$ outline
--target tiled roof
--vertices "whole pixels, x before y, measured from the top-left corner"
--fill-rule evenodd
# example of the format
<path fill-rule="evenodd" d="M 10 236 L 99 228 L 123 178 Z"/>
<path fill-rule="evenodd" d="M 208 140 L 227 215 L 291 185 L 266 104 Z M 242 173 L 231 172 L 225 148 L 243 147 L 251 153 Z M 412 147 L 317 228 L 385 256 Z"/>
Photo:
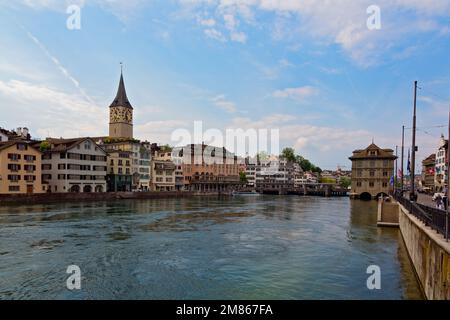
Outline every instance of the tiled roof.
<path fill-rule="evenodd" d="M 353 151 L 353 155 L 349 158 L 350 160 L 359 159 L 391 159 L 393 160 L 397 158 L 393 153 L 393 149 L 382 149 L 373 143 L 366 147 L 368 148 L 362 150 L 360 149 Z M 370 151 L 377 151 L 377 155 L 370 155 Z"/>
<path fill-rule="evenodd" d="M 33 148 L 39 150 L 39 147 L 37 146 L 35 141 L 30 141 L 14 140 L 10 140 L 5 142 L 0 142 L 0 151 L 10 147 L 16 144 L 20 143 L 24 143 Z"/>

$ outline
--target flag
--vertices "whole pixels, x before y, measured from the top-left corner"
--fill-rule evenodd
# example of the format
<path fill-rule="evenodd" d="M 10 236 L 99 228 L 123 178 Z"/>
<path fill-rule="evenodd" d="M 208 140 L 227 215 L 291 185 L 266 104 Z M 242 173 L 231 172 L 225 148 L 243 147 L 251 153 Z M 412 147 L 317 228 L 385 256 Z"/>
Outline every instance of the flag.
<path fill-rule="evenodd" d="M 401 169 L 398 169 L 398 176 L 399 178 L 403 178 L 403 174 Z"/>
<path fill-rule="evenodd" d="M 410 158 L 410 151 L 408 148 L 408 156 L 407 169 L 408 173 L 411 173 L 411 169 L 410 165 L 411 167 Z"/>
<path fill-rule="evenodd" d="M 391 186 L 394 186 L 394 176 L 391 176 L 390 183 Z"/>

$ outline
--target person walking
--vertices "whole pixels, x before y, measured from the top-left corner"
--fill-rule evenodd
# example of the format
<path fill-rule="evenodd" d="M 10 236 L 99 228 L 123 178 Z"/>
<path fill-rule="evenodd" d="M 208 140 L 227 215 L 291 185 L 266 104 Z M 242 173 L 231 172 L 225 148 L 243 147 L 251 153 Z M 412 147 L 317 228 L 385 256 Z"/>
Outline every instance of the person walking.
<path fill-rule="evenodd" d="M 437 209 L 438 209 L 442 210 L 443 208 L 443 200 L 441 196 L 442 195 L 438 195 L 436 198 L 436 205 Z"/>

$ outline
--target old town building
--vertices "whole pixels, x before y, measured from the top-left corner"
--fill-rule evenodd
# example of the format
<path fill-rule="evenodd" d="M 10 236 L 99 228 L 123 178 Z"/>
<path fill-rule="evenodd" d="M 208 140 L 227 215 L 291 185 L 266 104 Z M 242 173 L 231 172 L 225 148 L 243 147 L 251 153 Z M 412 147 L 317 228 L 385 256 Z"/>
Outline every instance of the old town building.
<path fill-rule="evenodd" d="M 422 189 L 422 191 L 434 191 L 435 167 L 436 154 L 432 154 L 422 161 L 422 172 L 420 184 Z"/>
<path fill-rule="evenodd" d="M 68 192 L 83 192 L 87 193 L 92 192 L 106 192 L 106 186 L 107 156 L 105 151 L 90 138 L 59 139 L 49 138 L 39 144 L 43 151 L 42 162 L 42 177 L 49 185 L 49 192 L 57 192 L 61 193 Z"/>
<path fill-rule="evenodd" d="M 390 182 L 393 176 L 394 166 L 394 162 L 397 158 L 393 153 L 393 149 L 382 149 L 373 143 L 365 149 L 353 151 L 353 155 L 349 158 L 352 162 L 352 173 L 351 177 L 352 183 L 350 196 L 365 199 L 369 199 L 378 197 L 381 195 L 387 195 L 392 189 Z"/>
<path fill-rule="evenodd" d="M 448 139 L 447 141 L 442 134 L 439 143 L 438 149 L 435 156 L 435 169 L 434 186 L 436 191 L 443 191 L 447 183 L 447 166 L 448 144 Z"/>
<path fill-rule="evenodd" d="M 202 144 L 191 144 L 186 146 L 175 148 L 172 153 L 174 158 L 178 157 L 177 163 L 181 163 L 181 166 L 184 177 L 184 186 L 185 190 L 203 192 L 213 192 L 230 191 L 241 185 L 239 173 L 240 166 L 236 156 L 224 148 L 215 147 Z"/>
<path fill-rule="evenodd" d="M 41 153 L 38 148 L 28 141 L 12 140 L 8 141 L 0 142 L 0 194 L 21 194 L 42 193 L 46 191 L 46 185 L 42 183 L 41 168 Z"/>
<path fill-rule="evenodd" d="M 132 191 L 132 180 L 131 163 L 132 159 L 131 156 L 132 152 L 128 151 L 118 150 L 109 150 L 107 158 L 107 173 L 106 177 L 107 185 L 107 192 L 128 192 Z"/>

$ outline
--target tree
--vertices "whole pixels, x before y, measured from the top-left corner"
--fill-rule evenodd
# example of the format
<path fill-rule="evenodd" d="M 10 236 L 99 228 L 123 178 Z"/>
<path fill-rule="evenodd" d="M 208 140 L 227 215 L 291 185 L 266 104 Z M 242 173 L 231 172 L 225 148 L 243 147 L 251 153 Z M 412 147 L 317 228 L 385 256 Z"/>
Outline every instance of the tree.
<path fill-rule="evenodd" d="M 340 185 L 345 188 L 348 188 L 351 184 L 351 179 L 348 177 L 341 177 L 340 181 Z"/>
<path fill-rule="evenodd" d="M 240 181 L 244 183 L 247 183 L 248 181 L 246 177 L 246 173 L 242 171 L 239 173 L 240 177 Z"/>
<path fill-rule="evenodd" d="M 50 145 L 48 141 L 42 141 L 40 144 L 39 148 L 41 152 L 44 152 L 50 149 L 51 146 Z"/>
<path fill-rule="evenodd" d="M 292 162 L 296 162 L 297 159 L 295 155 L 295 150 L 293 148 L 287 147 L 289 148 L 284 148 L 282 152 L 281 157 L 288 161 Z"/>

